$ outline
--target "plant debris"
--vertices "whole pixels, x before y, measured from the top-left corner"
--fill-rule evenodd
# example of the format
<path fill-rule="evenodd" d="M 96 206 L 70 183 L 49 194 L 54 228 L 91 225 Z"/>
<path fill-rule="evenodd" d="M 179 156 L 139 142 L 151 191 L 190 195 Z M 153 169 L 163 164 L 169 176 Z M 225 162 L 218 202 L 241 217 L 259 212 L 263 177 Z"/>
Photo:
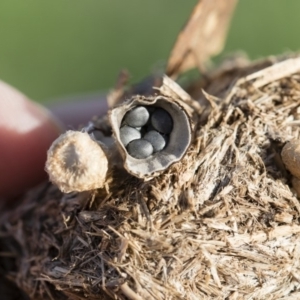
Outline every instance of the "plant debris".
<path fill-rule="evenodd" d="M 124 152 L 112 151 L 114 163 L 110 164 L 103 187 L 96 190 L 65 194 L 49 183 L 29 192 L 14 211 L 7 211 L 2 217 L 0 228 L 0 269 L 7 280 L 11 280 L 34 300 L 138 299 L 271 299 L 300 299 L 300 203 L 297 197 L 300 193 L 300 179 L 289 172 L 281 156 L 282 150 L 290 141 L 300 138 L 300 56 L 295 54 L 265 59 L 250 63 L 245 57 L 235 56 L 227 59 L 215 70 L 208 71 L 198 80 L 190 83 L 185 91 L 169 78 L 152 77 L 128 89 L 125 85 L 128 79 L 126 71 L 121 73 L 115 89 L 107 98 L 110 109 L 119 106 L 126 98 L 145 102 L 163 98 L 179 102 L 191 121 L 191 133 L 183 156 L 149 177 L 138 176 L 124 165 Z M 187 69 L 197 67 L 201 69 L 210 56 L 220 51 L 236 0 L 231 0 L 224 6 L 222 1 L 203 0 L 196 7 L 189 21 L 177 41 L 169 59 L 167 74 L 174 78 Z M 99 133 L 102 142 L 111 141 L 112 130 L 108 115 L 94 120 L 86 127 L 94 129 L 89 132 L 94 138 Z M 205 30 L 218 34 L 215 39 L 206 39 Z M 125 112 L 117 123 L 118 131 Z M 123 143 L 119 150 L 125 149 Z"/>
<path fill-rule="evenodd" d="M 265 299 L 297 299 L 300 295 L 300 204 L 291 184 L 291 175 L 285 168 L 280 155 L 282 149 L 286 142 L 299 137 L 300 103 L 300 56 L 280 57 L 252 63 L 232 64 L 209 74 L 196 85 L 203 90 L 201 97 L 195 98 L 199 91 L 192 85 L 188 90 L 193 98 L 193 108 L 199 115 L 191 145 L 183 159 L 149 181 L 140 180 L 130 175 L 119 164 L 111 173 L 107 188 L 100 189 L 95 193 L 78 193 L 62 195 L 55 187 L 48 184 L 38 190 L 31 191 L 15 211 L 3 217 L 1 238 L 15 258 L 16 268 L 7 269 L 7 277 L 13 280 L 34 299 Z M 6 259 L 0 254 L 0 261 Z"/>
<path fill-rule="evenodd" d="M 201 0 L 195 7 L 187 23 L 183 29 L 179 34 L 168 61 L 166 73 L 169 77 L 176 78 L 181 73 L 193 68 L 198 68 L 202 71 L 205 70 L 205 67 L 209 58 L 220 53 L 223 49 L 232 15 L 235 9 L 238 0 L 229 0 L 225 1 L 221 0 Z"/>

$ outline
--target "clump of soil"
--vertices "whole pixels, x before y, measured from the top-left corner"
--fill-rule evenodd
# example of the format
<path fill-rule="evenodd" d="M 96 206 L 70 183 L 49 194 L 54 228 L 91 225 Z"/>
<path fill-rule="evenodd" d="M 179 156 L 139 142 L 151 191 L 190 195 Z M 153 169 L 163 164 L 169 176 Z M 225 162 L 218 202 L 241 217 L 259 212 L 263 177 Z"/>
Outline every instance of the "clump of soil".
<path fill-rule="evenodd" d="M 295 192 L 291 186 L 291 175 L 285 168 L 280 155 L 282 148 L 287 141 L 299 137 L 300 111 L 300 56 L 272 58 L 252 63 L 242 60 L 227 61 L 219 68 L 186 89 L 192 97 L 192 105 L 198 117 L 194 123 L 194 133 L 192 142 L 184 158 L 153 179 L 144 181 L 131 176 L 119 164 L 112 169 L 105 187 L 93 193 L 86 192 L 64 195 L 54 186 L 47 184 L 28 194 L 18 208 L 2 218 L 1 241 L 6 248 L 6 257 L 0 256 L 1 265 L 5 265 L 6 275 L 34 299 L 297 299 L 300 295 L 300 205 Z M 11 264 L 7 260 L 7 256 L 11 256 Z"/>

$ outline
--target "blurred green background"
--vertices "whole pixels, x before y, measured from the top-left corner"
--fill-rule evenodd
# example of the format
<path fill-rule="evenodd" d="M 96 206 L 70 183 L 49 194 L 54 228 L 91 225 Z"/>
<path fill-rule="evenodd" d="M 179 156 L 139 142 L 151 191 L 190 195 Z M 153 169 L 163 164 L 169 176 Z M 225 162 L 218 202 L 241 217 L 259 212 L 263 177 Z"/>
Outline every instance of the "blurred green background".
<path fill-rule="evenodd" d="M 106 90 L 114 85 L 116 77 L 120 69 L 125 68 L 130 70 L 132 81 L 136 82 L 166 61 L 178 33 L 187 19 L 197 1 L 167 0 L 163 1 L 159 0 L 143 1 L 139 0 L 117 1 L 89 0 L 53 0 L 49 1 L 33 0 L 0 0 L 0 78 L 16 87 L 38 102 L 66 95 Z M 253 58 L 300 49 L 300 0 L 283 1 L 277 0 L 240 0 L 233 20 L 226 47 L 225 53 L 240 49 L 244 50 Z"/>

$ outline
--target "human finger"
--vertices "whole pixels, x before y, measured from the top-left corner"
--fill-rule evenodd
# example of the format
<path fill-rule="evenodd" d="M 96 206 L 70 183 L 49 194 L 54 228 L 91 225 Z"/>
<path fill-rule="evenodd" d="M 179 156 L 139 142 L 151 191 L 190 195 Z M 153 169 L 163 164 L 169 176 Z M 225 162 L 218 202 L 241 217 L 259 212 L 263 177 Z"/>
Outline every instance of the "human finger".
<path fill-rule="evenodd" d="M 44 166 L 46 159 L 46 153 L 48 148 L 61 131 L 61 127 L 52 115 L 38 104 L 31 101 L 20 92 L 4 82 L 0 81 L 0 198 L 10 198 L 20 194 L 30 187 L 34 186 L 46 177 Z"/>

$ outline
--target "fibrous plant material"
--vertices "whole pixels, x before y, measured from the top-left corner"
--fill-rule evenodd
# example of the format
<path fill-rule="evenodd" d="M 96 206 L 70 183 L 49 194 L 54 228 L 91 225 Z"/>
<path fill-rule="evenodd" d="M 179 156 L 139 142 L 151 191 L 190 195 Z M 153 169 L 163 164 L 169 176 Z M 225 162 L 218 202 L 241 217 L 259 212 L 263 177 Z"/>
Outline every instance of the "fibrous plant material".
<path fill-rule="evenodd" d="M 136 178 L 123 169 L 122 161 L 114 167 L 107 189 L 99 189 L 96 195 L 81 193 L 63 196 L 54 186 L 48 186 L 33 195 L 27 197 L 15 212 L 7 215 L 3 222 L 2 231 L 11 252 L 15 254 L 18 268 L 7 274 L 34 299 L 298 299 L 300 294 L 300 205 L 291 183 L 292 177 L 281 159 L 281 153 L 285 144 L 294 139 L 299 139 L 300 101 L 300 68 L 294 68 L 300 61 L 299 56 L 289 58 L 269 59 L 251 64 L 233 65 L 207 75 L 197 86 L 203 89 L 202 96 L 192 101 L 183 92 L 181 100 L 199 117 L 194 119 L 193 132 L 190 145 L 184 157 L 148 181 Z M 155 99 L 171 97 L 172 91 L 167 79 Z M 10 243 L 8 236 L 19 243 L 19 248 Z M 192 96 L 199 94 L 194 85 L 190 90 Z M 281 69 L 281 74 L 273 71 Z"/>
<path fill-rule="evenodd" d="M 187 23 L 178 36 L 169 58 L 166 72 L 169 77 L 176 78 L 181 73 L 193 68 L 205 69 L 205 65 L 211 56 L 219 54 L 223 49 L 232 15 L 238 0 L 229 0 L 225 1 L 221 0 L 201 0 L 195 7 Z"/>

